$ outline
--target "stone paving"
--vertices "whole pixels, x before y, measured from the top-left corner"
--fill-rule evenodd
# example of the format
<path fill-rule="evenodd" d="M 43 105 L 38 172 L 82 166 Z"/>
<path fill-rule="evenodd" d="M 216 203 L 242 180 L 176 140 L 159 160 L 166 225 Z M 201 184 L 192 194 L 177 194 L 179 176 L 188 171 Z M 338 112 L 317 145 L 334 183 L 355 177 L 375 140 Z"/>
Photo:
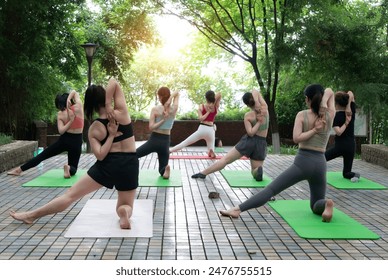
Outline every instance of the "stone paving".
<path fill-rule="evenodd" d="M 20 177 L 7 176 L 5 171 L 0 176 L 0 260 L 141 260 L 346 260 L 388 260 L 388 190 L 339 190 L 329 186 L 327 196 L 334 199 L 336 207 L 364 225 L 381 237 L 377 240 L 312 240 L 300 238 L 288 224 L 270 207 L 266 206 L 243 213 L 239 219 L 220 217 L 217 211 L 239 203 L 260 190 L 249 188 L 230 188 L 221 174 L 217 172 L 209 176 L 204 180 L 194 180 L 189 177 L 212 163 L 212 160 L 197 160 L 178 159 L 170 160 L 171 168 L 181 170 L 183 187 L 171 188 L 139 187 L 137 193 L 137 199 L 152 199 L 154 203 L 153 224 L 153 238 L 65 238 L 64 234 L 89 199 L 117 199 L 116 191 L 103 188 L 86 196 L 61 213 L 41 218 L 32 225 L 27 225 L 12 219 L 8 214 L 10 210 L 28 210 L 38 207 L 64 192 L 65 188 L 25 188 L 20 185 L 53 168 L 61 168 L 66 161 L 66 155 L 59 155 L 42 163 L 37 167 L 27 171 Z M 356 159 L 353 169 L 365 177 L 388 187 L 387 169 Z M 266 174 L 274 178 L 292 163 L 294 156 L 284 155 L 268 155 L 264 166 Z M 307 182 L 300 182 L 277 196 L 277 199 L 309 199 Z M 140 159 L 140 169 L 157 169 L 157 157 L 155 153 Z M 96 160 L 92 154 L 82 154 L 79 168 L 87 170 Z M 239 160 L 226 167 L 229 169 L 248 170 L 249 160 Z M 342 167 L 342 159 L 336 159 L 328 163 L 328 171 L 340 171 Z M 181 154 L 204 154 L 204 147 L 187 147 Z M 207 194 L 212 191 L 219 191 L 220 199 L 210 199 Z"/>

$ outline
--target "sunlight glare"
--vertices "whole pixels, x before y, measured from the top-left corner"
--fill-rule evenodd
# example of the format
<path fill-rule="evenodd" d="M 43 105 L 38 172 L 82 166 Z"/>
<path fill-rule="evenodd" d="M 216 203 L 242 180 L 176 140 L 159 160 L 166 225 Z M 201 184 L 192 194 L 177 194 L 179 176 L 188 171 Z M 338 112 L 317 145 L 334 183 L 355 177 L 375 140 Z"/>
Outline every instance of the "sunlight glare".
<path fill-rule="evenodd" d="M 161 16 L 156 16 L 155 19 L 157 30 L 161 38 L 162 42 L 161 52 L 164 56 L 169 57 L 176 56 L 177 52 L 185 48 L 192 40 L 192 36 L 194 29 L 189 23 L 174 16 L 168 15 Z"/>

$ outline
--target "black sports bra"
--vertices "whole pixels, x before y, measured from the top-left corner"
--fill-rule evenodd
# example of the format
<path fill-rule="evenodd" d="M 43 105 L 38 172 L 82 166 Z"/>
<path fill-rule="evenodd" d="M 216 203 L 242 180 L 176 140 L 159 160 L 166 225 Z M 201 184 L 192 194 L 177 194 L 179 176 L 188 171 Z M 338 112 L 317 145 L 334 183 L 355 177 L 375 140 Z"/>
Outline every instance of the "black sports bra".
<path fill-rule="evenodd" d="M 133 130 L 132 123 L 128 123 L 130 124 L 124 125 L 119 124 L 118 129 L 118 131 L 122 133 L 122 134 L 114 138 L 113 142 L 118 142 L 129 138 L 133 136 Z M 107 128 L 109 121 L 108 119 L 103 119 L 97 118 L 96 120 L 100 122 Z M 109 132 L 107 132 L 107 136 L 101 141 L 101 145 L 103 145 L 106 141 L 109 135 Z"/>

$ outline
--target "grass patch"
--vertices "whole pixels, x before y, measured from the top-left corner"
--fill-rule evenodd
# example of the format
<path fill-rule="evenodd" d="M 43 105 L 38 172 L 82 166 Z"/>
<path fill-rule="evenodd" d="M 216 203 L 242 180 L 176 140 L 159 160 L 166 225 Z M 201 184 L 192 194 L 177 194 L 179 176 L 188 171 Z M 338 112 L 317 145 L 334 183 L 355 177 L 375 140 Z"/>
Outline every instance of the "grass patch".
<path fill-rule="evenodd" d="M 7 134 L 0 133 L 0 145 L 3 145 L 11 143 L 13 140 L 12 136 L 6 135 Z"/>
<path fill-rule="evenodd" d="M 296 155 L 298 150 L 298 146 L 290 146 L 284 145 L 280 147 L 280 154 L 287 155 Z M 268 146 L 267 148 L 268 154 L 273 154 L 273 146 Z"/>

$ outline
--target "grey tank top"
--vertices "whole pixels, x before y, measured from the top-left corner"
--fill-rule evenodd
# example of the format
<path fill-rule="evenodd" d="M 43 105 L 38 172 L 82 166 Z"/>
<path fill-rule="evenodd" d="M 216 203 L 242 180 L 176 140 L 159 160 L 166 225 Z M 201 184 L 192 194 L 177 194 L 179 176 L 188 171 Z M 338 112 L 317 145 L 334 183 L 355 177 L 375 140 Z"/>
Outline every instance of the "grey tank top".
<path fill-rule="evenodd" d="M 330 131 L 332 123 L 332 120 L 330 120 L 330 116 L 328 112 L 326 112 L 325 116 L 326 122 L 326 126 L 324 131 L 316 133 L 316 134 L 306 141 L 304 141 L 302 146 L 305 147 L 312 147 L 320 149 L 326 149 L 327 143 L 330 136 Z M 305 132 L 309 130 L 308 115 L 308 110 L 304 110 L 303 132 Z"/>

